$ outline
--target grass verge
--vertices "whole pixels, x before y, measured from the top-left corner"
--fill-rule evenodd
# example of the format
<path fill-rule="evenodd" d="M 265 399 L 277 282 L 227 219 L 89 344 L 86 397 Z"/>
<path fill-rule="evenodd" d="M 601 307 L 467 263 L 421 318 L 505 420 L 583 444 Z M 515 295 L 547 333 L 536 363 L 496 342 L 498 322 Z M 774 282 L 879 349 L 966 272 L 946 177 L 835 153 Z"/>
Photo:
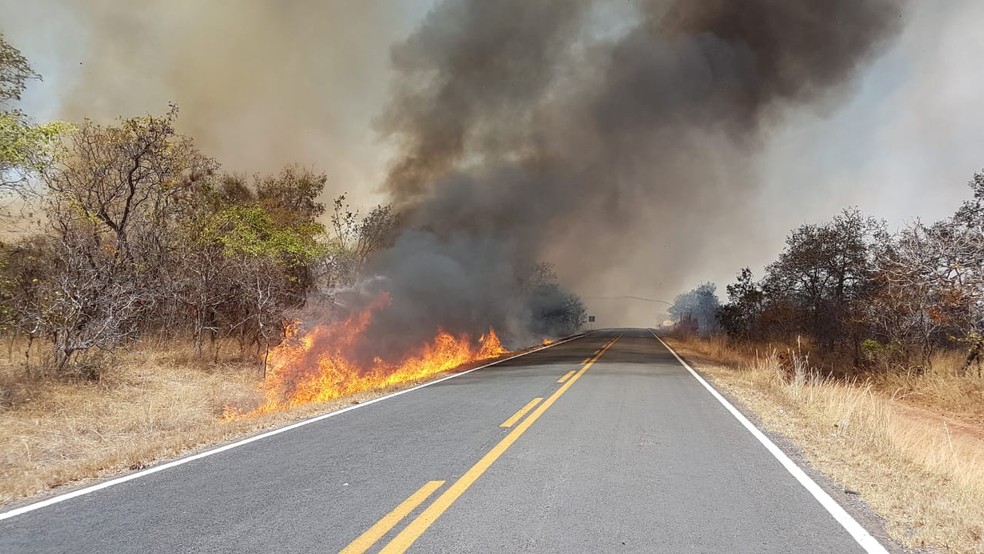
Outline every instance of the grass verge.
<path fill-rule="evenodd" d="M 905 546 L 952 552 L 984 552 L 984 441 L 978 408 L 966 400 L 984 388 L 979 379 L 948 377 L 943 369 L 920 375 L 900 375 L 850 381 L 831 379 L 811 371 L 803 359 L 792 353 L 742 351 L 729 346 L 725 341 L 670 337 L 667 342 L 718 386 L 745 405 L 769 431 L 783 435 L 803 450 L 812 465 L 848 490 L 857 492 L 864 501 L 887 521 L 890 535 Z"/>

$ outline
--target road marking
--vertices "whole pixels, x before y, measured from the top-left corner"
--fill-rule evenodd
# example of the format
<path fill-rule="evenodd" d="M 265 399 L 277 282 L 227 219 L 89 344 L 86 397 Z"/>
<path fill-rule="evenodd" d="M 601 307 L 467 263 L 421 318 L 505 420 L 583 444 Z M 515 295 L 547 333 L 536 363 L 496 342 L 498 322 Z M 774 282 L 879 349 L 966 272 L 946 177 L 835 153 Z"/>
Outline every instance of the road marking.
<path fill-rule="evenodd" d="M 523 407 L 512 416 L 500 425 L 500 427 L 507 428 L 511 427 L 523 417 L 528 412 L 544 399 L 541 397 L 537 397 L 532 400 Z"/>
<path fill-rule="evenodd" d="M 333 417 L 427 387 L 444 381 L 462 376 L 473 372 L 591 335 L 594 331 L 558 341 L 549 345 L 541 346 L 513 356 L 445 377 L 424 383 L 410 388 L 304 420 L 235 442 L 117 478 L 56 496 L 1 513 L 0 521 L 11 518 L 55 504 L 117 485 L 236 448 L 273 436 Z"/>
<path fill-rule="evenodd" d="M 650 329 L 653 335 L 688 371 L 717 400 L 770 452 L 791 475 L 811 494 L 858 543 L 868 554 L 887 554 L 887 550 L 839 504 L 763 433 L 701 376 L 656 334 Z"/>
<path fill-rule="evenodd" d="M 431 504 L 381 550 L 379 554 L 397 554 L 405 552 L 464 492 L 562 395 L 620 338 L 616 337 L 607 343 L 592 359 L 536 409 L 532 414 L 521 422 L 505 437 Z"/>
<path fill-rule="evenodd" d="M 563 376 L 556 382 L 559 383 L 563 383 L 569 379 L 575 372 L 575 370 L 571 370 Z"/>
<path fill-rule="evenodd" d="M 374 544 L 443 485 L 446 481 L 429 481 L 398 506 L 366 531 L 340 552 L 339 554 L 361 554 L 365 552 Z"/>

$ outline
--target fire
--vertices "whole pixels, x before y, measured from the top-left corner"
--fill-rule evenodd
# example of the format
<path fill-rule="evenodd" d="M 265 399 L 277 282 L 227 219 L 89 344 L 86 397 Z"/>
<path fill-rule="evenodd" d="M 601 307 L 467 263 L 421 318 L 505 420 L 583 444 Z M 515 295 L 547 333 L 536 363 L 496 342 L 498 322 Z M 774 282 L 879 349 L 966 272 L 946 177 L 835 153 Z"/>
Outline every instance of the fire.
<path fill-rule="evenodd" d="M 301 333 L 299 325 L 295 324 L 288 329 L 286 339 L 270 352 L 266 379 L 263 384 L 264 402 L 248 416 L 284 410 L 307 404 L 327 401 L 361 392 L 419 380 L 477 360 L 494 358 L 507 352 L 493 329 L 474 342 L 468 335 L 455 335 L 439 329 L 435 337 L 395 363 L 376 358 L 367 366 L 352 361 L 354 350 L 361 336 L 371 322 L 373 313 L 388 304 L 388 298 L 380 297 L 371 306 L 341 322 L 317 326 L 306 332 Z M 226 414 L 233 417 L 239 414 Z"/>
<path fill-rule="evenodd" d="M 557 341 L 552 339 L 546 338 L 545 337 L 542 341 L 542 345 L 545 346 L 547 346 Z"/>

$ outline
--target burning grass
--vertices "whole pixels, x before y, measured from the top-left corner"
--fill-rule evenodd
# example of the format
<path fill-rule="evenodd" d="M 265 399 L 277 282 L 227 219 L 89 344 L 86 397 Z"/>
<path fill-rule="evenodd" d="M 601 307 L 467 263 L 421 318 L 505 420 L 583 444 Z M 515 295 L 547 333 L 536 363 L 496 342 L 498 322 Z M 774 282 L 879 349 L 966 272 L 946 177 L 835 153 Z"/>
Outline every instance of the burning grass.
<path fill-rule="evenodd" d="M 971 408 L 966 393 L 984 390 L 981 379 L 955 378 L 947 356 L 940 356 L 933 369 L 922 374 L 885 375 L 866 381 L 834 379 L 813 373 L 800 355 L 769 350 L 737 350 L 721 340 L 669 339 L 669 343 L 761 419 L 766 427 L 793 440 L 806 453 L 812 465 L 849 490 L 858 491 L 867 504 L 887 520 L 891 536 L 905 545 L 957 552 L 984 552 L 984 453 L 984 430 L 977 419 L 984 407 Z"/>
<path fill-rule="evenodd" d="M 265 399 L 262 405 L 252 413 L 267 413 L 335 399 L 371 390 L 381 389 L 410 382 L 416 382 L 473 362 L 493 359 L 507 352 L 492 328 L 475 343 L 466 335 L 454 336 L 441 329 L 432 341 L 397 363 L 387 363 L 377 357 L 368 368 L 361 368 L 351 362 L 342 352 L 329 350 L 318 355 L 316 363 L 300 376 L 295 378 L 301 359 L 310 355 L 312 345 L 318 342 L 314 337 L 331 333 L 331 329 L 319 327 L 298 340 L 289 340 L 277 348 L 272 357 L 274 362 L 264 383 Z"/>
<path fill-rule="evenodd" d="M 370 363 L 357 363 L 356 351 L 375 312 L 386 305 L 386 297 L 381 297 L 371 305 L 342 321 L 314 326 L 311 330 L 301 333 L 299 323 L 290 328 L 286 340 L 272 351 L 269 357 L 269 370 L 263 383 L 264 399 L 260 406 L 246 413 L 230 407 L 224 417 L 233 418 L 283 411 L 310 404 L 329 401 L 359 393 L 417 381 L 475 362 L 493 359 L 507 353 L 493 328 L 475 341 L 466 334 L 454 335 L 440 329 L 432 340 L 394 362 L 375 357 Z"/>

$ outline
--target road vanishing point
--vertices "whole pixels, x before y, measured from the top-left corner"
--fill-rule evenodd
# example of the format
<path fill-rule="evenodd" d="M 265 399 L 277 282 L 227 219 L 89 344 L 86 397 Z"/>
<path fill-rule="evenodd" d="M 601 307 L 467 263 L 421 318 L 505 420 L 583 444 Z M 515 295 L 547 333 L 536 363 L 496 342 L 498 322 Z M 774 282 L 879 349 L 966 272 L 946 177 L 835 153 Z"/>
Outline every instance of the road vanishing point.
<path fill-rule="evenodd" d="M 594 332 L 498 363 L 110 481 L 0 513 L 0 553 L 303 552 L 473 552 L 477 553 L 740 552 L 818 553 L 885 552 L 884 547 L 841 506 L 846 497 L 834 487 L 810 477 L 646 329 L 615 329 Z"/>

